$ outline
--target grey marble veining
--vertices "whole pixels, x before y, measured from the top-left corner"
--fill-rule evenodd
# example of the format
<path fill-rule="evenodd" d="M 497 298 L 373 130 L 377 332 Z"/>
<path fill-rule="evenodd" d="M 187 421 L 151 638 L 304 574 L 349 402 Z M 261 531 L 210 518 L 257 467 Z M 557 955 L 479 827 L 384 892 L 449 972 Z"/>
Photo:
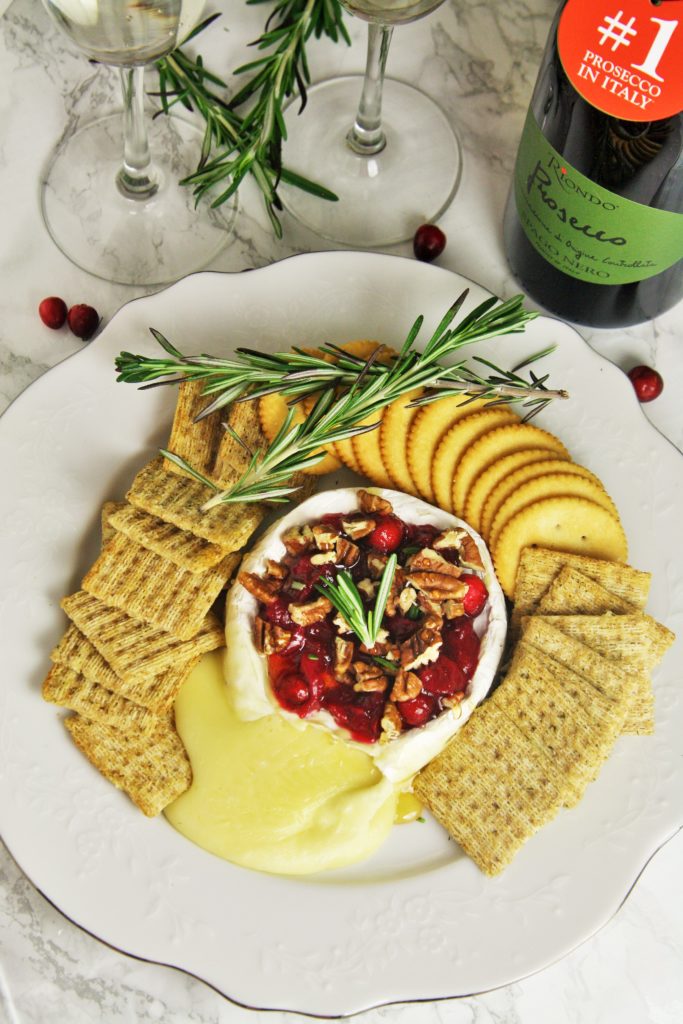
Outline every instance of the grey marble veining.
<path fill-rule="evenodd" d="M 50 332 L 37 321 L 36 306 L 44 294 L 62 294 L 70 302 L 90 302 L 107 322 L 122 305 L 145 290 L 105 284 L 72 266 L 54 247 L 41 222 L 37 183 L 53 144 L 83 118 L 117 106 L 118 76 L 105 68 L 92 66 L 60 36 L 37 0 L 13 0 L 0 21 L 0 204 L 0 410 L 50 367 L 80 349 L 81 343 L 64 332 Z M 395 31 L 388 74 L 414 82 L 439 101 L 462 137 L 465 154 L 464 180 L 453 204 L 441 220 L 450 242 L 439 262 L 503 296 L 517 292 L 503 257 L 501 221 L 518 139 L 554 4 L 553 0 L 513 0 L 505 4 L 448 0 L 427 19 Z M 683 841 L 680 834 L 654 857 L 623 906 L 600 932 L 558 963 L 534 976 L 495 992 L 458 1001 L 380 1008 L 358 1016 L 365 1024 L 677 1024 L 683 1017 L 683 984 L 680 971 L 683 948 L 683 898 L 678 871 Z M 292 1024 L 303 1016 L 253 1011 L 235 1006 L 201 982 L 172 969 L 136 961 L 104 945 L 69 922 L 37 892 L 3 847 L 0 856 L 0 1022 L 10 1024 L 190 1024 Z M 667 382 L 663 396 L 642 411 L 678 448 L 683 448 L 680 396 L 683 392 L 683 310 L 677 308 L 655 322 L 619 332 L 580 332 L 597 350 L 624 368 L 641 361 L 657 366 Z M 240 193 L 240 211 L 233 240 L 211 267 L 229 272 L 263 265 L 296 252 L 331 248 L 285 216 L 283 241 L 273 239 L 257 190 L 248 181 Z M 260 31 L 265 8 L 221 1 L 223 17 L 199 47 L 211 65 L 226 73 L 246 58 L 246 43 Z M 364 27 L 350 20 L 353 47 L 314 42 L 311 47 L 313 78 L 362 70 Z M 409 245 L 385 250 L 409 255 Z"/>

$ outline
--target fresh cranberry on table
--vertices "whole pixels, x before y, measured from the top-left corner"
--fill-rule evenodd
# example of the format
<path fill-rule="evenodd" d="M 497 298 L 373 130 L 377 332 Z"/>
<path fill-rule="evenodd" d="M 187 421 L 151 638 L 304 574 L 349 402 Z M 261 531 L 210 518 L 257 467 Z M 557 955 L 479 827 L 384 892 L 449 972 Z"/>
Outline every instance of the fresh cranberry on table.
<path fill-rule="evenodd" d="M 431 262 L 437 258 L 444 250 L 446 243 L 446 236 L 442 230 L 437 226 L 432 224 L 423 224 L 416 230 L 413 240 L 413 249 L 415 257 L 420 261 L 427 262 Z"/>
<path fill-rule="evenodd" d="M 67 317 L 67 306 L 63 299 L 56 296 L 51 296 L 43 299 L 40 303 L 38 309 L 40 318 L 45 325 L 52 329 L 60 329 L 66 321 Z"/>
<path fill-rule="evenodd" d="M 463 574 L 460 578 L 462 582 L 466 583 L 468 588 L 463 600 L 463 607 L 466 615 L 474 618 L 484 609 L 488 596 L 488 592 L 486 586 L 480 577 L 473 574 Z"/>
<path fill-rule="evenodd" d="M 628 372 L 628 376 L 632 383 L 638 399 L 641 403 L 649 402 L 657 398 L 661 394 L 664 385 L 661 375 L 653 368 L 644 365 L 640 365 L 633 368 Z"/>
<path fill-rule="evenodd" d="M 449 696 L 466 691 L 467 679 L 463 670 L 458 664 L 442 653 L 437 661 L 420 669 L 418 673 L 424 689 L 428 694 Z"/>
<path fill-rule="evenodd" d="M 69 327 L 73 334 L 85 341 L 89 340 L 95 332 L 98 326 L 100 318 L 97 312 L 93 307 L 86 304 L 77 304 L 68 309 L 67 319 Z"/>
<path fill-rule="evenodd" d="M 368 543 L 374 550 L 384 554 L 389 554 L 397 550 L 403 541 L 405 531 L 403 523 L 396 516 L 388 515 L 377 518 L 375 527 L 368 537 Z"/>

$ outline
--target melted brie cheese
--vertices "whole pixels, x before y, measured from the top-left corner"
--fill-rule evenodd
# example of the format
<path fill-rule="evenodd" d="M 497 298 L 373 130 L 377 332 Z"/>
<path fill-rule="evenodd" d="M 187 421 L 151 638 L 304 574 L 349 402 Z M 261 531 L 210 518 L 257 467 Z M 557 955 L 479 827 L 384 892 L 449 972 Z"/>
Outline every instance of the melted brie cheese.
<path fill-rule="evenodd" d="M 351 748 L 335 736 L 299 720 L 296 724 L 276 714 L 244 722 L 234 712 L 229 689 L 225 688 L 220 654 L 205 655 L 181 689 L 175 704 L 176 725 L 191 762 L 194 779 L 190 788 L 163 812 L 173 827 L 199 846 L 231 862 L 257 870 L 285 875 L 306 874 L 353 864 L 370 856 L 387 837 L 396 815 L 398 796 L 396 788 L 380 773 L 367 753 Z"/>
<path fill-rule="evenodd" d="M 481 639 L 480 658 L 466 697 L 457 707 L 387 743 L 360 744 L 351 740 L 346 730 L 338 726 L 330 714 L 323 710 L 312 713 L 305 721 L 343 738 L 348 746 L 370 755 L 386 778 L 395 783 L 404 783 L 436 756 L 488 693 L 502 653 L 506 630 L 505 601 L 487 549 L 482 539 L 462 520 L 419 499 L 401 492 L 377 488 L 369 488 L 392 504 L 395 514 L 407 523 L 435 525 L 441 531 L 457 528 L 465 529 L 475 539 L 484 567 L 483 577 L 490 595 L 486 607 L 473 624 Z M 281 707 L 271 692 L 266 659 L 256 649 L 253 642 L 253 623 L 258 607 L 256 599 L 237 582 L 230 591 L 226 609 L 226 633 L 225 678 L 232 692 L 236 713 L 246 722 L 274 715 L 301 724 L 301 719 Z M 319 493 L 299 505 L 267 531 L 242 564 L 242 571 L 263 574 L 268 559 L 281 560 L 287 552 L 281 538 L 286 530 L 319 520 L 324 514 L 353 512 L 358 509 L 357 488 L 344 488 Z"/>

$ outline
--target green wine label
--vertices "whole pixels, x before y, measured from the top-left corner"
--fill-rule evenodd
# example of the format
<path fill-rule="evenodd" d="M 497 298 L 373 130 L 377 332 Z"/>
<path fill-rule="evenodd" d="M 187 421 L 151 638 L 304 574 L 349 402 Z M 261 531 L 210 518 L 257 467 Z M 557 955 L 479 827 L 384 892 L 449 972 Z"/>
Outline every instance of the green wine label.
<path fill-rule="evenodd" d="M 546 140 L 531 110 L 528 114 L 519 148 L 515 171 L 515 196 L 519 218 L 529 241 L 550 265 L 580 280 L 607 285 L 621 285 L 652 277 L 674 265 L 683 255 L 683 214 L 655 209 L 622 197 L 602 187 L 572 167 Z"/>

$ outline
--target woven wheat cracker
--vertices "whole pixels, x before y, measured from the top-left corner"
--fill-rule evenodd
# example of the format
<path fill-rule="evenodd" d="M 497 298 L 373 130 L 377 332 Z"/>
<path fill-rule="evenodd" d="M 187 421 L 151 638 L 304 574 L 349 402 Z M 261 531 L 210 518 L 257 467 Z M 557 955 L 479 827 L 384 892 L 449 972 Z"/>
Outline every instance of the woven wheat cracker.
<path fill-rule="evenodd" d="M 151 817 L 155 816 L 190 787 L 192 777 L 190 764 L 180 738 L 170 722 L 160 726 L 152 735 L 141 735 L 137 732 L 130 733 L 79 716 L 74 714 L 63 721 L 76 745 L 105 778 L 128 795 L 144 814 Z"/>
<path fill-rule="evenodd" d="M 230 573 L 230 566 L 223 563 L 199 573 L 190 572 L 152 552 L 121 534 L 117 534 L 102 552 L 82 581 L 82 589 L 109 605 L 120 609 L 133 618 L 157 628 L 169 631 L 182 640 L 189 640 L 199 631 L 213 602 L 220 593 Z"/>
<path fill-rule="evenodd" d="M 120 509 L 125 506 L 126 502 L 107 501 L 103 503 L 101 511 L 101 547 L 104 547 L 113 537 L 116 529 L 110 524 L 110 517 Z"/>
<path fill-rule="evenodd" d="M 145 734 L 153 733 L 160 723 L 160 715 L 108 689 L 63 665 L 55 663 L 50 670 L 42 686 L 42 695 L 45 700 L 58 706 L 72 710 L 91 720 Z"/>
<path fill-rule="evenodd" d="M 539 750 L 497 706 L 488 701 L 477 709 L 463 728 L 446 747 L 416 778 L 414 786 L 415 793 L 485 874 L 496 875 L 508 865 L 521 846 L 542 826 L 555 816 L 567 792 L 565 781 L 549 757 Z"/>
<path fill-rule="evenodd" d="M 206 475 L 212 468 L 220 436 L 220 419 L 216 413 L 196 421 L 196 417 L 213 401 L 213 396 L 201 395 L 205 384 L 201 381 L 187 381 L 179 385 L 176 405 L 171 432 L 167 446 L 168 450 L 184 459 L 196 470 Z M 168 460 L 163 461 L 164 470 L 187 477 L 185 470 Z"/>
<path fill-rule="evenodd" d="M 633 604 L 616 595 L 594 580 L 567 564 L 557 574 L 539 602 L 538 611 L 545 615 L 561 615 L 574 614 L 603 615 L 607 613 L 620 614 L 632 613 L 635 609 Z"/>
<path fill-rule="evenodd" d="M 548 754 L 565 777 L 572 794 L 564 800 L 571 807 L 580 800 L 586 787 L 592 780 L 609 753 L 623 724 L 623 714 L 579 675 L 538 652 L 530 645 L 520 642 L 517 646 L 507 675 L 491 698 L 519 727 L 529 739 L 535 742 Z"/>
<path fill-rule="evenodd" d="M 263 518 L 265 511 L 263 506 L 254 503 L 222 504 L 204 512 L 201 506 L 215 494 L 212 490 L 196 480 L 164 472 L 161 463 L 162 459 L 158 458 L 148 463 L 136 476 L 126 498 L 134 506 L 223 547 L 227 551 L 237 551 L 243 547 Z"/>
<path fill-rule="evenodd" d="M 215 458 L 210 476 L 218 485 L 227 488 L 239 478 L 247 468 L 252 455 L 265 448 L 267 441 L 260 424 L 257 400 L 244 401 L 231 404 L 225 423 L 221 423 L 220 433 Z M 219 412 L 213 415 L 221 416 Z"/>
<path fill-rule="evenodd" d="M 201 628 L 190 641 L 183 641 L 166 631 L 147 626 L 82 590 L 63 599 L 61 605 L 70 619 L 96 648 L 118 676 L 132 684 L 153 680 L 169 669 L 177 670 L 203 653 L 220 648 L 224 643 L 224 630 L 217 617 L 209 612 Z"/>
<path fill-rule="evenodd" d="M 228 552 L 223 548 L 146 512 L 127 503 L 121 503 L 117 509 L 110 514 L 109 522 L 113 532 L 117 531 L 156 554 L 191 572 L 199 573 L 216 566 L 225 558 Z"/>
<path fill-rule="evenodd" d="M 606 658 L 619 664 L 625 668 L 630 667 L 650 671 L 657 665 L 675 639 L 674 634 L 650 616 L 642 613 L 588 615 L 583 614 L 543 616 L 539 614 L 533 617 L 540 622 L 547 622 L 590 647 Z M 524 618 L 522 624 L 524 628 L 528 619 Z"/>

